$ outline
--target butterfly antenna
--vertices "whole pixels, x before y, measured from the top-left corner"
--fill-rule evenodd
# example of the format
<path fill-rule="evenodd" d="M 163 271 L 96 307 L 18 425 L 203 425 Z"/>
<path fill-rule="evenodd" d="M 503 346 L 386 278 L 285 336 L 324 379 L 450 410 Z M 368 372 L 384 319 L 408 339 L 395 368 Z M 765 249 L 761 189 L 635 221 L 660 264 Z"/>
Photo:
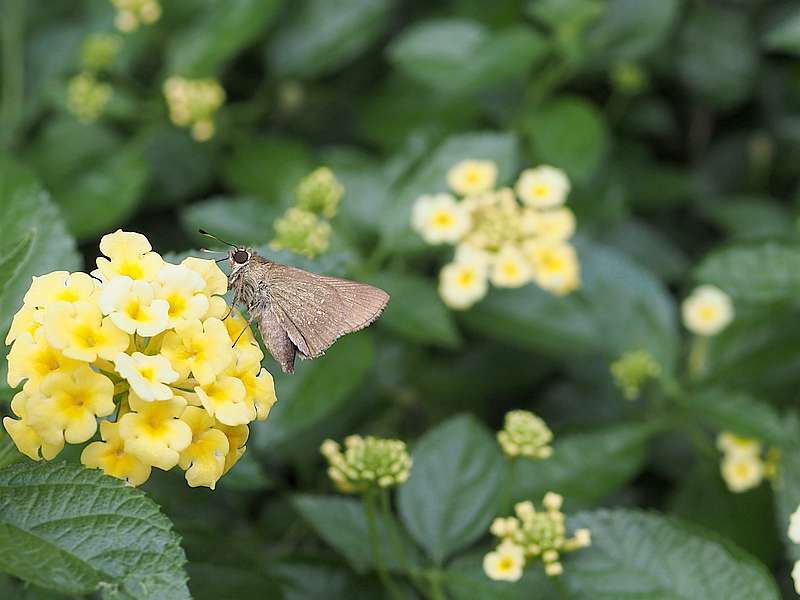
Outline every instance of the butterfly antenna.
<path fill-rule="evenodd" d="M 226 245 L 230 246 L 234 248 L 239 248 L 235 244 L 225 241 L 201 228 L 198 230 L 200 234 L 208 237 Z"/>

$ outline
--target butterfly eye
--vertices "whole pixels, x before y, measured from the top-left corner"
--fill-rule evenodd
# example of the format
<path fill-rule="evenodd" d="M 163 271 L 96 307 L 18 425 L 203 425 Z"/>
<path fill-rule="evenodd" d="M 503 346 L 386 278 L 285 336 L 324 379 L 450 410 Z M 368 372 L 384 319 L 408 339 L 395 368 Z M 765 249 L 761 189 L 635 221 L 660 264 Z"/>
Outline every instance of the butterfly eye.
<path fill-rule="evenodd" d="M 249 253 L 243 250 L 238 250 L 233 253 L 233 258 L 236 263 L 241 264 L 246 263 L 249 259 Z"/>

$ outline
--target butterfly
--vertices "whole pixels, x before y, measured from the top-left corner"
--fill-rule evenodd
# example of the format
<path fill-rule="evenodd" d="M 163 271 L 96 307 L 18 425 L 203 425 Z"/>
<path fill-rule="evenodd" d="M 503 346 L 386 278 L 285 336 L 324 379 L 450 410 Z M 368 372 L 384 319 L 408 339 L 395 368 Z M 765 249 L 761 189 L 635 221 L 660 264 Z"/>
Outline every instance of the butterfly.
<path fill-rule="evenodd" d="M 285 373 L 293 373 L 296 355 L 306 359 L 318 358 L 340 337 L 367 327 L 379 318 L 389 301 L 389 294 L 379 288 L 366 284 L 314 273 L 268 260 L 250 248 L 230 244 L 200 229 L 201 233 L 232 247 L 226 256 L 230 266 L 229 287 L 234 293 L 232 306 L 242 302 L 247 308 L 251 321 L 256 321 L 266 347 Z"/>

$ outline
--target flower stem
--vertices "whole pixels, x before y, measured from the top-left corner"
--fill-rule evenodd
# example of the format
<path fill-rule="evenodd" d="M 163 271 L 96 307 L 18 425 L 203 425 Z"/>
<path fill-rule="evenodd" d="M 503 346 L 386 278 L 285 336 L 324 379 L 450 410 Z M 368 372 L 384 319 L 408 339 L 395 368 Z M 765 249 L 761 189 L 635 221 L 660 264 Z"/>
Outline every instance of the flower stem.
<path fill-rule="evenodd" d="M 380 494 L 382 515 L 385 521 L 392 549 L 401 566 L 416 583 L 418 574 L 416 570 L 412 568 L 400 539 L 399 532 L 399 528 L 391 509 L 389 494 L 388 489 L 381 489 Z"/>
<path fill-rule="evenodd" d="M 2 70 L 3 76 L 2 105 L 0 109 L 0 135 L 2 145 L 7 148 L 11 146 L 21 118 L 24 98 L 24 22 L 25 0 L 6 0 L 2 14 Z"/>
<path fill-rule="evenodd" d="M 570 600 L 570 595 L 563 581 L 561 576 L 557 576 L 552 578 L 554 585 L 558 591 L 561 600 Z"/>
<path fill-rule="evenodd" d="M 695 336 L 692 342 L 688 362 L 688 369 L 690 377 L 695 380 L 700 378 L 704 374 L 706 367 L 706 361 L 708 350 L 708 337 L 704 336 Z"/>
<path fill-rule="evenodd" d="M 507 465 L 504 482 L 500 508 L 502 512 L 500 514 L 509 514 L 512 510 L 513 506 L 513 487 L 517 465 L 517 457 L 511 457 L 507 459 Z"/>
<path fill-rule="evenodd" d="M 396 600 L 400 600 L 402 598 L 394 584 L 385 566 L 379 544 L 376 515 L 374 500 L 374 495 L 372 491 L 367 491 L 363 496 L 367 516 L 369 541 L 375 561 L 377 574 L 390 596 Z"/>

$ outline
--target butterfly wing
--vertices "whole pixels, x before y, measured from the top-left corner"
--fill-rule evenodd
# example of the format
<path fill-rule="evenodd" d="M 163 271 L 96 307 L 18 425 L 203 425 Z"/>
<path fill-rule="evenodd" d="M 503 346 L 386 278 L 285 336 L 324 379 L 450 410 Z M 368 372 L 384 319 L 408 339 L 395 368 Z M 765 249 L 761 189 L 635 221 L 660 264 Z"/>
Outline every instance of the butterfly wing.
<path fill-rule="evenodd" d="M 315 358 L 321 355 L 341 336 L 365 328 L 378 318 L 388 303 L 389 296 L 385 291 L 370 285 L 313 273 L 292 267 L 272 263 L 268 269 L 267 286 L 270 308 L 303 358 Z"/>

